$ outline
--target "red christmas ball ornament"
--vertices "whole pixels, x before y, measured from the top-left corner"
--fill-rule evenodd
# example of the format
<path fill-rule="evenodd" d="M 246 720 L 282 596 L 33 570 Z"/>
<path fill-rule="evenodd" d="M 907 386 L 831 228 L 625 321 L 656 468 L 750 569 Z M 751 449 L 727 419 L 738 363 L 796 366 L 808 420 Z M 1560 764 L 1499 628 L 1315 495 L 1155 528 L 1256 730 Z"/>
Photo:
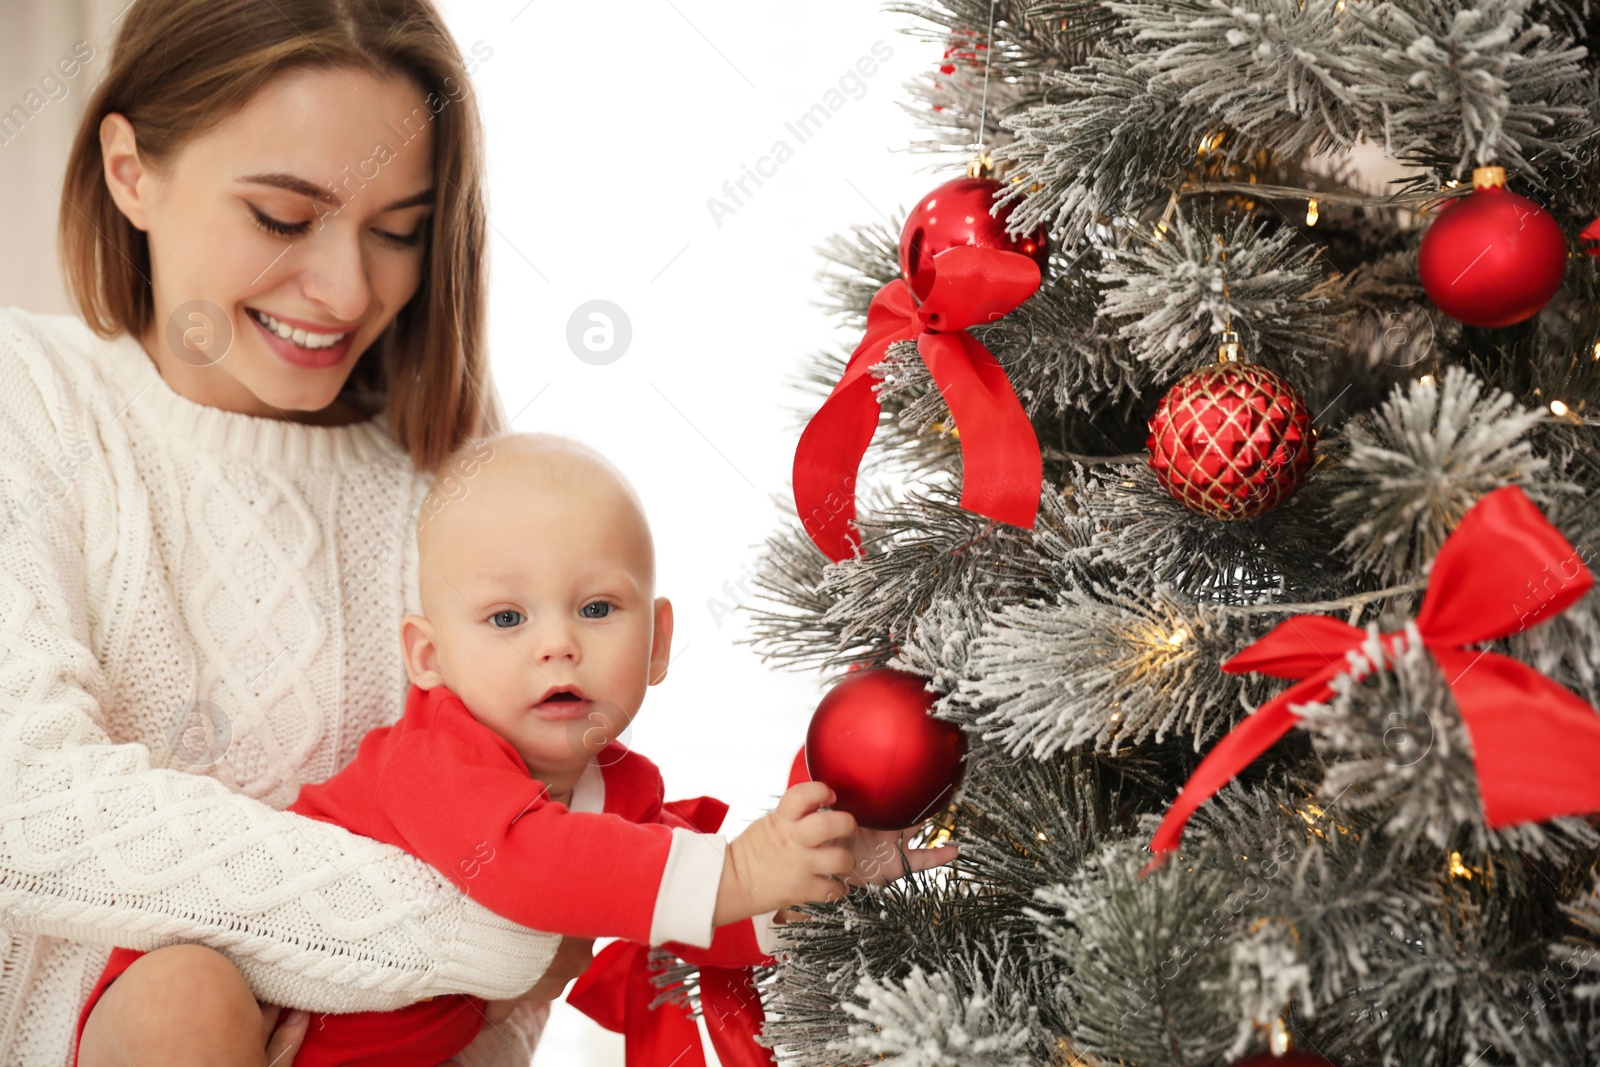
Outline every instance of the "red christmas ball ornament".
<path fill-rule="evenodd" d="M 1428 296 L 1441 311 L 1463 323 L 1481 327 L 1504 327 L 1537 315 L 1559 289 L 1566 266 L 1567 247 L 1559 225 L 1538 203 L 1505 189 L 1505 173 L 1502 167 L 1480 167 L 1473 171 L 1474 192 L 1442 209 L 1422 239 L 1418 257 L 1420 280 Z"/>
<path fill-rule="evenodd" d="M 893 668 L 872 668 L 851 673 L 824 695 L 809 725 L 804 752 L 806 771 L 810 779 L 826 783 L 836 793 L 835 809 L 851 812 L 861 827 L 879 830 L 899 830 L 917 826 L 941 810 L 956 790 L 964 775 L 967 741 L 959 725 L 927 715 L 938 695 L 924 688 L 925 678 Z"/>
<path fill-rule="evenodd" d="M 1149 421 L 1148 462 L 1160 483 L 1178 501 L 1192 510 L 1224 521 L 1252 517 L 1276 506 L 1297 491 L 1313 463 L 1314 438 L 1309 411 L 1302 396 L 1285 378 L 1261 366 L 1236 360 L 1238 345 L 1229 333 L 1221 349 L 1227 361 L 1200 369 L 1179 380 L 1161 400 Z"/>
<path fill-rule="evenodd" d="M 903 228 L 899 246 L 899 263 L 902 274 L 919 303 L 926 298 L 932 285 L 931 262 L 935 255 L 952 247 L 969 246 L 1015 252 L 1033 257 L 1043 273 L 1048 263 L 1048 233 L 1043 226 L 1030 235 L 1015 239 L 1006 233 L 1006 223 L 1016 203 L 1006 205 L 996 217 L 989 214 L 996 195 L 1005 187 L 990 177 L 968 176 L 942 184 L 923 198 L 910 212 Z"/>

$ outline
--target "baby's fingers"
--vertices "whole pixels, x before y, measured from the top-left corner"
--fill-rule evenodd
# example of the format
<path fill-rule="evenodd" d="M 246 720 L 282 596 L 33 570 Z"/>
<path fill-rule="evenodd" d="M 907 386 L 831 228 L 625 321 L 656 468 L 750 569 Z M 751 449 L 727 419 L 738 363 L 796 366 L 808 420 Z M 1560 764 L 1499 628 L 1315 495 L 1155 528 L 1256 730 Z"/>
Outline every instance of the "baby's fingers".
<path fill-rule="evenodd" d="M 815 847 L 830 841 L 852 838 L 858 829 L 854 815 L 843 811 L 819 811 L 808 815 L 799 821 L 796 832 L 801 843 L 808 847 Z"/>
<path fill-rule="evenodd" d="M 780 799 L 773 814 L 796 822 L 820 807 L 833 804 L 837 800 L 833 790 L 824 783 L 813 781 L 798 784 L 788 789 Z"/>

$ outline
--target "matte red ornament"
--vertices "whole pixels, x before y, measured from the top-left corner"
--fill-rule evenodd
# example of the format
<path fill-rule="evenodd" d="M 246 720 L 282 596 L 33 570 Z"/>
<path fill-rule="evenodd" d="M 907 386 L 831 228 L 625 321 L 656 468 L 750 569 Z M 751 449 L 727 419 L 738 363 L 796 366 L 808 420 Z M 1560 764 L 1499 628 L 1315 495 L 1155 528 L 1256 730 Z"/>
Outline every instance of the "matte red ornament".
<path fill-rule="evenodd" d="M 932 257 L 950 248 L 964 246 L 1022 253 L 1036 261 L 1043 275 L 1048 262 L 1048 233 L 1044 227 L 1021 239 L 1008 236 L 1005 225 L 1016 203 L 1007 204 L 996 217 L 989 214 L 996 194 L 1004 188 L 998 180 L 984 177 L 963 177 L 942 184 L 924 197 L 910 212 L 903 228 L 899 246 L 899 263 L 902 274 L 919 304 L 927 298 L 934 280 Z"/>
<path fill-rule="evenodd" d="M 1336 1067 L 1332 1062 L 1319 1055 L 1299 1050 L 1291 1050 L 1279 1055 L 1275 1055 L 1269 1051 L 1257 1053 L 1237 1062 L 1235 1067 Z"/>
<path fill-rule="evenodd" d="M 806 772 L 810 779 L 825 782 L 837 794 L 834 808 L 850 812 L 862 827 L 881 831 L 915 828 L 943 809 L 963 779 L 967 742 L 958 724 L 932 718 L 927 714 L 938 695 L 925 689 L 925 678 L 893 668 L 871 668 L 848 675 L 825 694 L 811 720 L 804 750 Z"/>
<path fill-rule="evenodd" d="M 1545 306 L 1560 287 L 1567 260 L 1567 247 L 1559 225 L 1538 203 L 1506 190 L 1503 167 L 1485 167 L 1474 170 L 1474 192 L 1442 208 L 1424 236 L 1418 254 L 1419 275 L 1426 294 L 1441 311 L 1465 324 L 1482 327 L 1504 327 L 1531 318 Z"/>
<path fill-rule="evenodd" d="M 1180 379 L 1162 399 L 1149 421 L 1148 462 L 1162 486 L 1187 508 L 1223 521 L 1252 517 L 1276 506 L 1298 490 L 1313 463 L 1314 440 L 1310 416 L 1303 397 L 1286 379 L 1264 367 L 1243 361 L 1207 366 Z"/>

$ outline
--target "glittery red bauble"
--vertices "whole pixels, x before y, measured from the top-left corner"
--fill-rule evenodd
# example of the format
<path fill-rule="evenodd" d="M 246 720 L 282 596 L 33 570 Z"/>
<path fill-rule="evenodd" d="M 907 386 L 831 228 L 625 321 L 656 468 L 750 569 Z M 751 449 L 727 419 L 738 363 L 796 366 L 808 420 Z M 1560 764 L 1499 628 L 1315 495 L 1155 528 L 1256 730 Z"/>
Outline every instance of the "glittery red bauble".
<path fill-rule="evenodd" d="M 1451 203 L 1436 217 L 1421 241 L 1418 257 L 1419 274 L 1426 293 L 1440 310 L 1466 325 L 1501 328 L 1527 319 L 1540 312 L 1560 287 L 1568 256 L 1563 235 L 1555 220 L 1538 203 L 1497 186 L 1479 187 L 1467 196 Z"/>
<path fill-rule="evenodd" d="M 1259 1052 L 1237 1062 L 1234 1067 L 1336 1067 L 1331 1062 L 1319 1055 L 1299 1050 L 1292 1050 L 1276 1056 L 1270 1052 Z"/>
<path fill-rule="evenodd" d="M 809 778 L 827 783 L 836 793 L 836 809 L 850 812 L 863 828 L 899 831 L 919 825 L 944 807 L 962 780 L 967 741 L 958 724 L 932 718 L 927 714 L 938 695 L 925 689 L 923 677 L 891 668 L 872 668 L 851 673 L 826 693 L 810 722 L 804 752 Z"/>
<path fill-rule="evenodd" d="M 996 194 L 1004 187 L 995 179 L 962 177 L 943 184 L 925 196 L 911 211 L 903 228 L 899 246 L 899 263 L 902 274 L 919 302 L 926 298 L 932 284 L 931 262 L 934 255 L 953 247 L 968 246 L 1022 253 L 1033 258 L 1044 272 L 1048 261 L 1048 234 L 1043 226 L 1030 236 L 1015 239 L 1006 234 L 1005 224 L 1016 202 L 1009 204 L 995 217 L 989 214 Z"/>
<path fill-rule="evenodd" d="M 1163 397 L 1149 423 L 1148 462 L 1161 484 L 1181 503 L 1192 510 L 1222 520 L 1253 517 L 1281 503 L 1297 490 L 1312 464 L 1314 443 L 1310 416 L 1302 396 L 1285 378 L 1257 364 L 1230 362 L 1206 367 L 1181 378 Z"/>

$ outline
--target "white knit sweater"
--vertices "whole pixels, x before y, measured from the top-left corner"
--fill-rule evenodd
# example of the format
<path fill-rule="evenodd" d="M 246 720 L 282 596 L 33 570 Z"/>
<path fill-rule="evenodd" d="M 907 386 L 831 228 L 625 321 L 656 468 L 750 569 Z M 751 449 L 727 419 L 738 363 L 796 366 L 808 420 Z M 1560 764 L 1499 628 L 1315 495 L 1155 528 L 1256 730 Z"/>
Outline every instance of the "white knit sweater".
<path fill-rule="evenodd" d="M 67 1067 L 78 1013 L 113 944 L 145 949 L 181 942 L 206 943 L 230 957 L 261 1000 L 318 1011 L 388 1010 L 432 995 L 466 992 L 497 1000 L 521 994 L 545 971 L 559 939 L 503 919 L 462 895 L 442 874 L 402 850 L 284 810 L 302 783 L 323 781 L 353 758 L 364 732 L 400 717 L 407 685 L 396 629 L 403 613 L 420 611 L 413 521 L 428 485 L 377 419 L 326 428 L 221 411 L 175 394 L 134 339 L 99 340 L 79 318 L 0 309 L 0 1066 Z M 527 1064 L 549 1008 L 525 1003 L 499 1027 L 488 1027 L 461 1057 L 469 1066 Z"/>

